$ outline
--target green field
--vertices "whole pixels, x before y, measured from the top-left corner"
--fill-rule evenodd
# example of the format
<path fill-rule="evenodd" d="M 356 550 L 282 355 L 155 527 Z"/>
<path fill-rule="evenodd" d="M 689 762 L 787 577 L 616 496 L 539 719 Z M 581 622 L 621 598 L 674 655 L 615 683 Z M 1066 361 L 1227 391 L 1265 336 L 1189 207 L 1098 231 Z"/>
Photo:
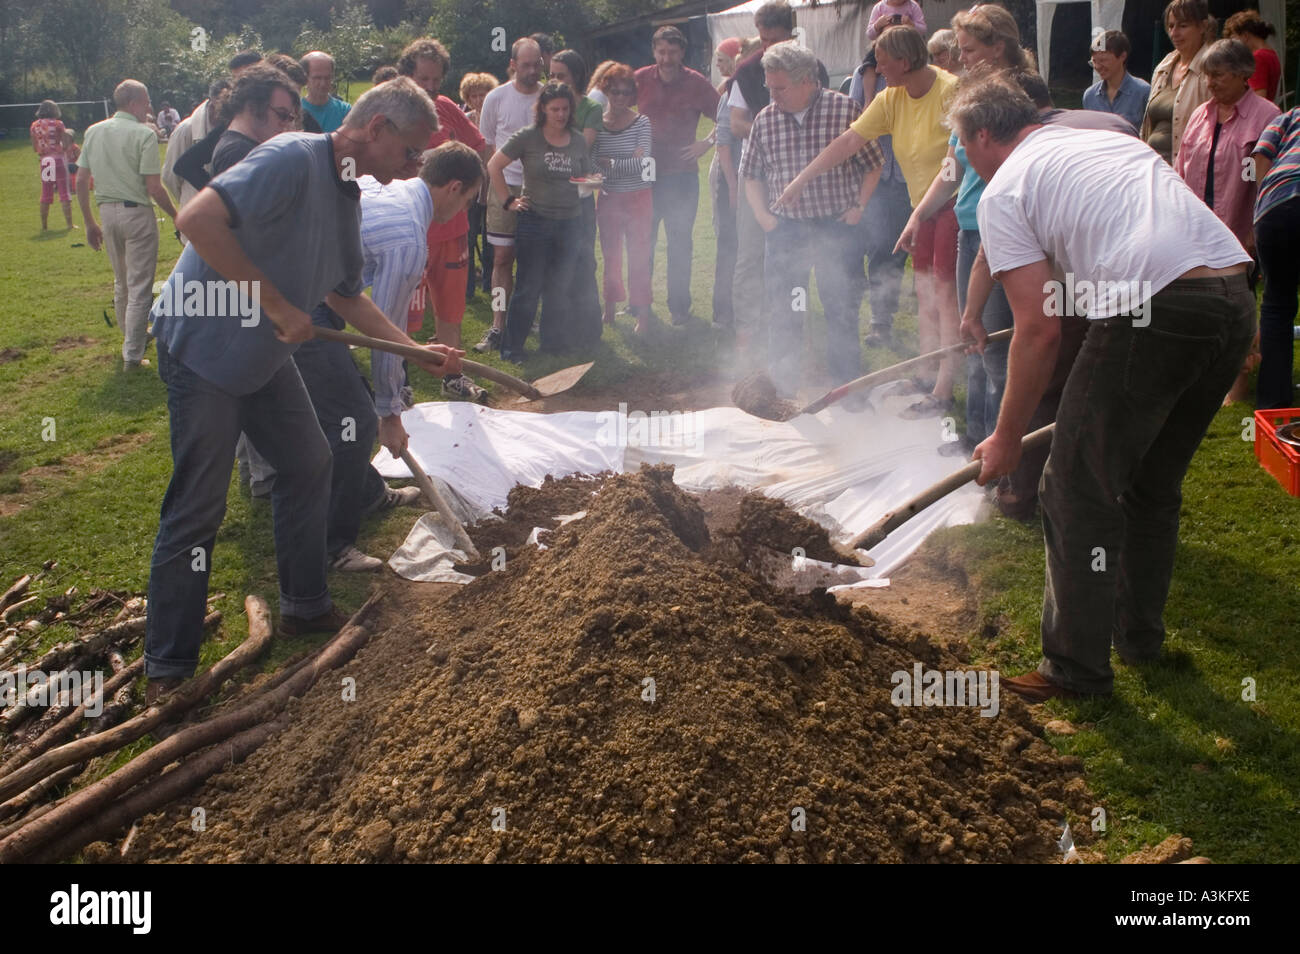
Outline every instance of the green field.
<path fill-rule="evenodd" d="M 1049 705 L 1050 712 L 1085 728 L 1053 744 L 1084 759 L 1093 790 L 1109 811 L 1104 849 L 1112 859 L 1175 832 L 1191 836 L 1198 852 L 1220 862 L 1293 861 L 1300 852 L 1300 694 L 1297 640 L 1300 635 L 1300 502 L 1287 496 L 1258 466 L 1241 432 L 1248 408 L 1221 411 L 1188 476 L 1177 570 L 1166 616 L 1170 634 L 1166 661 L 1134 670 L 1121 668 L 1113 700 Z M 112 275 L 106 257 L 83 246 L 84 232 L 39 231 L 37 164 L 25 138 L 0 142 L 0 198 L 5 208 L 0 251 L 0 585 L 55 558 L 59 568 L 34 591 L 48 596 L 71 585 L 144 592 L 159 506 L 171 472 L 164 388 L 154 372 L 125 376 L 120 370 L 120 332 L 103 321 L 112 311 Z M 1037 662 L 1043 567 L 1040 529 L 998 519 L 984 525 L 944 531 L 928 543 L 923 557 L 964 570 L 975 589 L 982 618 L 971 639 L 974 658 L 1018 674 Z M 212 592 L 222 592 L 223 630 L 203 647 L 205 664 L 222 656 L 243 637 L 242 595 L 277 593 L 268 506 L 242 496 L 232 480 L 228 511 L 213 559 Z M 628 317 L 606 332 L 585 387 L 609 391 L 649 374 L 669 371 L 684 384 L 706 377 L 725 356 L 707 326 L 671 332 L 649 345 L 633 338 Z M 705 185 L 696 226 L 694 310 L 707 320 L 713 280 L 711 210 Z M 373 520 L 363 528 L 361 548 L 384 557 L 399 543 L 413 520 L 410 511 Z M 904 314 L 897 325 L 900 352 L 865 352 L 868 367 L 886 366 L 915 348 L 915 318 Z M 374 577 L 334 575 L 330 580 L 339 604 L 357 607 Z M 491 320 L 486 299 L 480 296 L 465 317 L 464 342 L 473 344 Z M 158 277 L 166 276 L 180 249 L 168 226 L 163 231 Z M 522 375 L 535 378 L 568 362 L 534 355 Z M 435 381 L 413 369 L 417 400 L 435 399 Z M 268 665 L 302 648 L 308 641 L 281 641 Z M 665 319 L 662 265 L 654 291 Z M 1242 701 L 1242 684 L 1254 680 L 1256 701 Z"/>

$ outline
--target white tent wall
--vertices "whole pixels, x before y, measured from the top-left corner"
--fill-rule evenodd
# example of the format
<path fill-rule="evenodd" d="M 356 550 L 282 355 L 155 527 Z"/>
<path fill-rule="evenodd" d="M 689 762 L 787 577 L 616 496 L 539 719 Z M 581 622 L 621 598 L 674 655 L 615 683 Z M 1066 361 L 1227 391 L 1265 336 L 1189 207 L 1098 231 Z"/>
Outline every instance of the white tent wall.
<path fill-rule="evenodd" d="M 860 64 L 866 51 L 867 16 L 873 4 L 845 0 L 838 13 L 830 0 L 818 3 L 815 7 L 805 0 L 794 0 L 793 5 L 800 42 L 814 52 L 826 67 L 834 88 Z M 722 40 L 732 37 L 742 38 L 755 36 L 754 13 L 766 0 L 751 0 L 745 3 L 707 16 L 711 42 L 714 50 Z M 722 80 L 714 65 L 711 78 L 715 84 Z"/>
<path fill-rule="evenodd" d="M 797 28 L 802 30 L 801 42 L 816 54 L 826 67 L 834 88 L 860 64 L 867 50 L 866 33 L 869 13 L 876 0 L 845 0 L 838 13 L 832 0 L 822 0 L 815 7 L 806 0 L 793 0 Z M 750 1 L 708 16 L 708 26 L 713 49 L 725 38 L 756 36 L 753 14 L 766 0 Z M 951 18 L 960 10 L 971 7 L 971 0 L 923 0 L 922 4 L 927 24 L 927 36 L 950 25 Z M 714 65 L 712 79 L 716 85 L 721 79 Z"/>
<path fill-rule="evenodd" d="M 1088 2 L 1091 6 L 1091 35 L 1098 30 L 1122 30 L 1125 7 L 1125 0 L 1036 0 L 1037 26 L 1037 49 L 1039 70 L 1046 81 L 1050 82 L 1050 51 L 1052 26 L 1057 7 L 1065 3 Z M 1286 78 L 1285 44 L 1284 40 L 1286 27 L 1285 0 L 1258 0 L 1258 7 L 1262 18 L 1276 26 L 1277 32 L 1272 44 L 1282 63 L 1282 76 Z M 1082 39 L 1080 45 L 1080 55 L 1087 55 Z M 926 4 L 925 8 L 929 17 L 930 4 Z M 1098 79 L 1094 72 L 1094 82 Z"/>

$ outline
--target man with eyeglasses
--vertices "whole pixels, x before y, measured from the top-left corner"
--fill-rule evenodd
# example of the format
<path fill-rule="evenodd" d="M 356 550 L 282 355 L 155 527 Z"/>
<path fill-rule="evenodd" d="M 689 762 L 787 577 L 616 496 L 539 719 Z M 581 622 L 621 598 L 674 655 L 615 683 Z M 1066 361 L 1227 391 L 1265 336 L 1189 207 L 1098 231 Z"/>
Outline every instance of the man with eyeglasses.
<path fill-rule="evenodd" d="M 1096 35 L 1091 46 L 1090 64 L 1101 80 L 1084 92 L 1082 103 L 1084 109 L 1118 114 L 1133 124 L 1135 129 L 1141 128 L 1150 92 L 1150 84 L 1131 75 L 1126 68 L 1130 45 L 1127 35 L 1117 30 L 1110 30 Z"/>
<path fill-rule="evenodd" d="M 369 336 L 414 346 L 362 292 L 364 261 L 358 176 L 370 174 L 381 184 L 416 174 L 420 153 L 437 123 L 433 103 L 412 81 L 401 77 L 363 94 L 339 129 L 328 135 L 288 133 L 269 140 L 202 190 L 179 214 L 177 224 L 190 240 L 153 309 L 160 375 L 167 387 L 173 467 L 151 562 L 145 656 L 149 703 L 191 675 L 198 662 L 213 547 L 222 521 L 237 438 L 244 430 L 277 470 L 272 506 L 280 590 L 281 633 L 336 632 L 348 618 L 332 604 L 326 582 L 326 530 L 331 501 L 332 453 L 292 357 L 298 345 L 314 336 L 309 310 L 324 300 L 341 317 Z M 435 375 L 459 370 L 460 351 L 433 344 L 421 366 Z"/>

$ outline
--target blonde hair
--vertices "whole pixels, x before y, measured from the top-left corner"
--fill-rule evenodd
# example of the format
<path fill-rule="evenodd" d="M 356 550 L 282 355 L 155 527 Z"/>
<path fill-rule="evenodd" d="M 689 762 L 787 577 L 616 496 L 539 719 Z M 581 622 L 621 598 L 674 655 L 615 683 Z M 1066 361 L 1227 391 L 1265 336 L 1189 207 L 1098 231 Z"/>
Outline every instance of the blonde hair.
<path fill-rule="evenodd" d="M 986 4 L 956 13 L 951 22 L 953 28 L 966 33 L 987 47 L 1001 43 L 1003 47 L 1003 66 L 1029 70 L 1036 70 L 1036 62 L 1032 53 L 1021 46 L 1019 29 L 1012 14 L 1004 8 L 993 4 Z"/>
<path fill-rule="evenodd" d="M 466 73 L 462 78 L 459 88 L 459 94 L 462 101 L 468 103 L 468 97 L 480 93 L 486 94 L 500 84 L 494 76 L 488 73 Z"/>

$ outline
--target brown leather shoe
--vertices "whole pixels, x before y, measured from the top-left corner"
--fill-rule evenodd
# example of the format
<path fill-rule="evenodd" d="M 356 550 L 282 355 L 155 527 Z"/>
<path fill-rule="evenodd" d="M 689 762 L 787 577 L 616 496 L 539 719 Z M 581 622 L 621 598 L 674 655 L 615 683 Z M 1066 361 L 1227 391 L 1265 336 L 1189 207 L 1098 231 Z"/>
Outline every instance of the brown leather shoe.
<path fill-rule="evenodd" d="M 312 618 L 304 618 L 288 615 L 281 615 L 279 631 L 282 635 L 295 637 L 311 633 L 337 633 L 351 617 L 333 605 L 328 612 Z"/>
<path fill-rule="evenodd" d="M 147 681 L 145 699 L 146 706 L 150 707 L 154 705 L 164 696 L 170 693 L 187 681 L 179 677 L 158 679 L 151 678 Z"/>
<path fill-rule="evenodd" d="M 1080 698 L 1081 694 L 1051 682 L 1035 670 L 1021 676 L 1000 679 L 1000 686 L 1020 696 L 1031 704 L 1038 704 L 1053 698 L 1064 698 L 1071 699 Z"/>

